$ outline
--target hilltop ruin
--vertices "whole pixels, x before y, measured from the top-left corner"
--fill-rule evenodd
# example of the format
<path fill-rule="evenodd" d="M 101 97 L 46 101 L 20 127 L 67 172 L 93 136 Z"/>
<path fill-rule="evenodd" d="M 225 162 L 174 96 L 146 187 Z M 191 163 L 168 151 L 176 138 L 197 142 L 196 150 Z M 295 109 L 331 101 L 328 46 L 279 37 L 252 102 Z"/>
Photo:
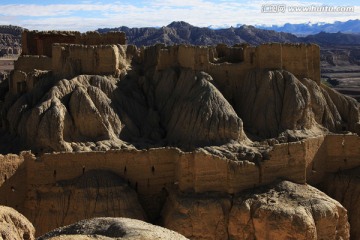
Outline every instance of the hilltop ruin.
<path fill-rule="evenodd" d="M 163 225 L 176 230 L 188 237 L 199 239 L 209 233 L 194 231 L 196 223 L 190 220 L 198 218 L 209 205 L 216 212 L 206 220 L 217 230 L 209 239 L 243 239 L 236 223 L 242 201 L 237 196 L 246 190 L 274 183 L 282 178 L 300 184 L 319 184 L 331 173 L 359 166 L 360 121 L 359 106 L 354 99 L 344 96 L 320 83 L 320 47 L 313 44 L 267 44 L 256 47 L 245 45 L 190 46 L 186 45 L 166 46 L 161 44 L 139 48 L 126 44 L 126 36 L 121 32 L 102 35 L 96 33 L 24 31 L 22 38 L 23 50 L 10 77 L 9 92 L 2 110 L 2 130 L 15 138 L 20 150 L 33 150 L 16 155 L 3 156 L 0 165 L 0 190 L 0 203 L 15 208 L 32 221 L 39 234 L 82 219 L 97 216 L 126 216 L 155 222 L 161 220 Z M 347 239 L 349 235 L 346 211 L 339 203 L 317 192 L 312 200 L 321 202 L 308 217 L 312 219 L 300 239 L 312 235 L 322 239 L 329 234 Z M 319 214 L 325 201 L 329 202 L 337 218 Z M 333 231 L 321 231 L 317 223 L 320 215 L 327 219 Z M 199 200 L 198 207 L 191 206 L 193 212 L 186 212 L 187 199 Z M 290 189 L 299 195 L 295 186 L 285 182 L 278 189 Z M 289 220 L 289 231 L 297 232 L 296 223 Z M 255 236 L 259 230 L 244 223 L 245 228 L 256 229 L 248 236 Z M 311 188 L 301 187 L 302 191 L 316 192 Z"/>
<path fill-rule="evenodd" d="M 112 75 L 118 77 L 120 73 L 128 70 L 133 61 L 146 67 L 154 67 L 159 71 L 172 67 L 188 68 L 197 71 L 205 71 L 224 82 L 223 85 L 236 78 L 244 78 L 249 71 L 257 69 L 279 69 L 288 71 L 300 78 L 309 78 L 320 84 L 320 51 L 319 46 L 312 44 L 284 44 L 276 43 L 261 45 L 257 47 L 252 47 L 245 44 L 231 47 L 220 45 L 214 47 L 190 46 L 185 45 L 171 46 L 160 45 L 138 49 L 134 46 L 125 45 L 126 39 L 125 34 L 121 32 L 112 32 L 104 34 L 93 32 L 82 34 L 78 32 L 48 32 L 24 31 L 22 38 L 22 53 L 15 66 L 15 72 L 30 73 L 33 69 L 42 70 L 50 70 L 60 77 L 73 77 L 81 74 L 104 75 Z M 16 77 L 12 78 L 11 91 L 18 92 L 17 85 L 24 85 L 26 81 L 25 75 L 14 73 Z M 28 88 L 32 88 L 30 82 Z"/>

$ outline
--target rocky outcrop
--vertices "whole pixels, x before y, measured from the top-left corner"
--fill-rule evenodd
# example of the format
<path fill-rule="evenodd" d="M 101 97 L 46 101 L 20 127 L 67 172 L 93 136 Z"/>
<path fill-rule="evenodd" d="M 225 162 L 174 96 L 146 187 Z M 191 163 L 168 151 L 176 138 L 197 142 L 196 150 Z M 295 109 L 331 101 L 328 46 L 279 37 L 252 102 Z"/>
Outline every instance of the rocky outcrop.
<path fill-rule="evenodd" d="M 111 77 L 89 76 L 80 76 L 70 80 L 63 80 L 55 83 L 52 78 L 43 79 L 31 92 L 20 97 L 8 111 L 8 118 L 12 131 L 22 136 L 26 143 L 34 149 L 52 151 L 70 151 L 80 149 L 94 150 L 103 148 L 108 149 L 112 145 L 121 147 L 121 142 L 116 137 L 119 133 L 121 129 L 121 122 L 118 116 L 110 106 L 111 102 L 109 97 L 115 88 L 117 80 Z M 103 145 L 102 140 L 110 140 Z M 82 142 L 85 144 L 77 144 L 77 142 Z"/>
<path fill-rule="evenodd" d="M 230 214 L 229 221 L 229 236 L 236 239 L 287 239 L 291 238 L 298 239 L 349 239 L 349 224 L 347 220 L 347 210 L 337 202 L 318 190 L 308 185 L 299 185 L 285 181 L 273 186 L 268 189 L 258 192 L 241 196 L 234 201 Z"/>
<path fill-rule="evenodd" d="M 5 240 L 35 240 L 35 230 L 31 222 L 25 218 L 25 217 L 15 210 L 11 208 L 3 206 L 0 206 L 0 239 Z"/>
<path fill-rule="evenodd" d="M 86 171 L 84 166 L 84 174 L 74 179 L 61 181 L 56 181 L 58 172 L 54 171 L 54 178 L 55 184 L 46 188 L 37 189 L 32 187 L 27 193 L 30 201 L 27 202 L 25 212 L 30 213 L 29 218 L 37 228 L 37 234 L 43 234 L 52 229 L 76 222 L 85 219 L 95 217 L 124 217 L 145 220 L 146 216 L 139 202 L 135 191 L 129 187 L 127 182 L 114 173 L 102 170 L 94 170 Z"/>
<path fill-rule="evenodd" d="M 358 102 L 354 99 L 350 97 L 343 95 L 332 89 L 326 86 L 322 85 L 323 90 L 329 95 L 333 104 L 337 110 L 344 124 L 343 125 L 344 129 L 342 130 L 346 130 L 360 134 L 360 119 L 359 106 Z M 330 105 L 331 103 L 332 102 L 327 103 Z"/>
<path fill-rule="evenodd" d="M 133 70 L 119 78 L 91 75 L 83 75 L 70 79 L 57 80 L 45 71 L 30 74 L 29 81 L 30 90 L 19 98 L 14 104 L 6 104 L 8 125 L 12 133 L 20 135 L 24 142 L 34 150 L 43 152 L 54 151 L 77 151 L 117 149 L 128 146 L 125 141 L 138 147 L 161 146 L 176 146 L 186 149 L 192 149 L 197 147 L 218 146 L 234 143 L 249 144 L 244 128 L 253 139 L 277 138 L 281 141 L 292 141 L 311 136 L 317 136 L 329 131 L 336 132 L 347 130 L 359 133 L 359 107 L 356 101 L 322 85 L 317 85 L 314 81 L 307 79 L 298 80 L 295 76 L 286 71 L 251 71 L 243 81 L 237 81 L 238 94 L 235 95 L 231 105 L 219 90 L 211 75 L 204 72 L 183 68 L 168 68 L 148 76 L 141 76 Z"/>
<path fill-rule="evenodd" d="M 4 34 L 8 34 L 13 35 L 19 37 L 21 37 L 21 33 L 26 29 L 23 28 L 18 26 L 8 25 L 0 25 L 0 33 Z"/>
<path fill-rule="evenodd" d="M 0 50 L 0 57 L 11 55 L 19 55 L 21 52 L 21 48 L 17 46 L 13 47 L 2 47 Z"/>
<path fill-rule="evenodd" d="M 174 70 L 164 71 L 154 76 L 153 82 L 155 99 L 155 107 L 159 109 L 161 122 L 165 127 L 167 134 L 166 138 L 171 143 L 177 145 L 189 144 L 189 146 L 197 146 L 220 145 L 225 144 L 231 141 L 241 141 L 247 138 L 243 131 L 242 121 L 237 115 L 230 104 L 226 100 L 218 89 L 213 84 L 212 76 L 203 72 L 196 72 L 184 69 L 180 73 L 176 73 Z"/>
<path fill-rule="evenodd" d="M 63 240 L 67 239 L 84 240 L 96 239 L 105 240 L 115 239 L 144 240 L 151 240 L 155 239 L 164 240 L 170 239 L 175 240 L 185 240 L 186 238 L 179 234 L 170 230 L 141 221 L 127 218 L 92 218 L 94 219 L 83 220 L 74 224 L 54 230 L 37 239 L 40 240 Z"/>
<path fill-rule="evenodd" d="M 130 124 L 126 117 L 124 122 L 133 136 L 138 135 L 142 137 L 147 137 L 154 141 L 158 141 L 164 139 L 168 145 L 173 145 L 188 148 L 202 146 L 221 145 L 233 141 L 243 141 L 246 137 L 242 128 L 242 121 L 236 114 L 232 107 L 226 100 L 221 93 L 213 84 L 212 77 L 208 74 L 187 69 L 167 69 L 167 70 L 155 73 L 154 77 L 149 79 L 143 78 L 139 78 L 140 89 L 133 86 L 129 86 L 120 87 L 120 93 L 114 97 L 118 99 L 120 110 L 120 114 L 126 114 L 130 119 Z M 137 97 L 142 92 L 146 93 L 140 98 Z M 135 79 L 129 79 L 129 84 Z M 145 133 L 143 136 L 137 133 Z M 136 102 L 136 106 L 132 105 Z M 147 119 L 146 123 L 143 119 Z"/>
<path fill-rule="evenodd" d="M 213 194 L 212 196 L 204 194 L 200 195 L 172 193 L 168 198 L 162 213 L 163 217 L 163 226 L 180 233 L 186 237 L 192 239 L 217 239 L 222 240 L 229 239 L 228 226 L 228 220 L 231 207 L 231 201 L 230 197 Z"/>
<path fill-rule="evenodd" d="M 8 55 L 19 55 L 21 52 L 21 33 L 23 30 L 22 28 L 14 26 L 0 26 L 0 57 Z"/>
<path fill-rule="evenodd" d="M 239 116 L 244 122 L 245 130 L 256 136 L 264 138 L 269 138 L 284 135 L 291 139 L 307 136 L 318 135 L 328 130 L 335 132 L 343 130 L 349 130 L 353 132 L 359 132 L 360 117 L 359 106 L 356 100 L 345 96 L 323 85 L 317 85 L 314 81 L 307 79 L 298 80 L 294 75 L 286 71 L 254 71 L 249 73 L 246 79 L 238 83 L 239 94 L 235 96 L 235 109 Z"/>
<path fill-rule="evenodd" d="M 232 197 L 213 194 L 196 195 L 192 194 L 174 194 L 170 196 L 163 211 L 164 226 L 178 232 L 191 239 L 305 239 L 349 239 L 349 226 L 346 209 L 337 202 L 318 190 L 308 185 L 300 185 L 284 181 L 265 188 L 255 189 Z"/>
<path fill-rule="evenodd" d="M 338 201 L 348 210 L 348 214 L 350 226 L 350 235 L 352 240 L 359 239 L 360 235 L 360 218 L 359 220 L 360 208 L 359 204 L 360 198 L 360 181 L 359 176 L 360 170 L 359 168 L 355 168 L 350 170 L 345 171 L 341 171 L 335 174 L 329 174 L 325 180 L 320 186 L 322 190 Z"/>
<path fill-rule="evenodd" d="M 242 128 L 242 121 L 236 114 L 232 107 L 212 83 L 212 78 L 208 74 L 187 69 L 181 69 L 177 72 L 172 69 L 158 73 L 150 79 L 129 75 L 122 80 L 110 77 L 82 75 L 69 80 L 56 81 L 50 76 L 44 78 L 30 91 L 22 96 L 10 107 L 7 116 L 11 131 L 21 136 L 27 144 L 37 151 L 55 151 L 104 150 L 124 147 L 123 138 L 133 143 L 144 141 L 151 141 L 157 144 L 173 145 L 188 148 L 213 145 L 221 145 L 229 142 L 247 140 Z"/>
<path fill-rule="evenodd" d="M 248 77 L 239 83 L 239 93 L 236 102 L 236 109 L 243 121 L 246 129 L 250 132 L 258 136 L 268 138 L 277 136 L 286 130 L 294 130 L 309 129 L 314 126 L 313 116 L 310 107 L 310 94 L 306 87 L 293 75 L 285 71 L 256 71 L 249 73 Z"/>

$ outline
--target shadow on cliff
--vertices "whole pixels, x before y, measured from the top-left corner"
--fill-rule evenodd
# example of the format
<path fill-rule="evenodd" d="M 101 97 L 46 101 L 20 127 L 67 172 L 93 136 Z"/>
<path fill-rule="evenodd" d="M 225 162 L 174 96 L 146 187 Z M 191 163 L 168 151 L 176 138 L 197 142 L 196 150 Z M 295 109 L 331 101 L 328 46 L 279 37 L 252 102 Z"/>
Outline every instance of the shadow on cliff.
<path fill-rule="evenodd" d="M 153 146 L 174 146 L 183 148 L 189 150 L 199 147 L 227 144 L 232 141 L 240 141 L 248 139 L 242 130 L 242 121 L 236 114 L 234 110 L 221 93 L 213 84 L 213 80 L 211 76 L 203 72 L 194 71 L 190 69 L 182 68 L 170 68 L 163 71 L 157 72 L 151 77 L 145 75 L 141 76 L 137 72 L 132 71 L 126 75 L 124 79 L 120 80 L 112 96 L 112 106 L 116 111 L 125 126 L 120 134 L 120 138 L 133 144 L 138 148 Z"/>

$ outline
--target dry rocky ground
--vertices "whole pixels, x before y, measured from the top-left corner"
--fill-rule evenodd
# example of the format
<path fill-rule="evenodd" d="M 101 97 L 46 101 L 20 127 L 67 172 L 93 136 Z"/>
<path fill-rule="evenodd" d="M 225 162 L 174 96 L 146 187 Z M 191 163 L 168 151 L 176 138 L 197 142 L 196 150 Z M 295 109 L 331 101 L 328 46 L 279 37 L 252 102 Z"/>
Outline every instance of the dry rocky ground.
<path fill-rule="evenodd" d="M 353 97 L 359 101 L 360 99 L 360 47 L 355 45 L 356 46 L 331 46 L 322 48 L 322 62 L 321 60 L 322 75 L 323 79 L 329 83 L 332 87 L 340 92 L 349 96 Z"/>

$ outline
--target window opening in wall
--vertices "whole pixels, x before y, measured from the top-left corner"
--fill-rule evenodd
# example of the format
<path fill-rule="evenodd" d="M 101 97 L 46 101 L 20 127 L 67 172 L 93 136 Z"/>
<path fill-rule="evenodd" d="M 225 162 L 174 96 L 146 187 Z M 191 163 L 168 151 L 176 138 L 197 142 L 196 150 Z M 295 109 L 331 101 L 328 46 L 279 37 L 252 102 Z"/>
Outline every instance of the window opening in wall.
<path fill-rule="evenodd" d="M 292 155 L 290 153 L 290 144 L 288 142 L 288 155 Z"/>
<path fill-rule="evenodd" d="M 22 93 L 26 92 L 26 82 L 24 81 L 20 82 L 17 82 L 17 93 Z"/>
<path fill-rule="evenodd" d="M 254 58 L 255 54 L 253 52 L 251 53 L 250 54 L 250 63 L 253 64 L 254 62 Z"/>

